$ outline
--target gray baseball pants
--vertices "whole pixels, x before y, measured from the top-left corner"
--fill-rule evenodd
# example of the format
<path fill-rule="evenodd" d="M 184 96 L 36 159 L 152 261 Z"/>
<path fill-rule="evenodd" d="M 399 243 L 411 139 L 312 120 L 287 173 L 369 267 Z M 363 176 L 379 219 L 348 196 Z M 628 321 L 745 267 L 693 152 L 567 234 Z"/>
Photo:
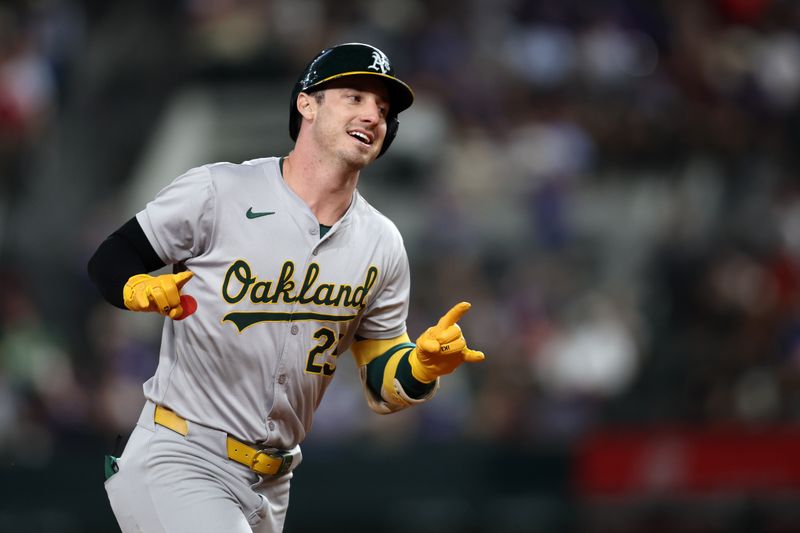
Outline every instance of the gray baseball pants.
<path fill-rule="evenodd" d="M 276 477 L 262 477 L 245 466 L 226 458 L 226 433 L 190 422 L 186 437 L 154 422 L 155 405 L 148 401 L 117 465 L 119 471 L 106 481 L 105 486 L 111 506 L 123 533 L 276 533 L 282 531 L 288 505 L 291 473 Z"/>

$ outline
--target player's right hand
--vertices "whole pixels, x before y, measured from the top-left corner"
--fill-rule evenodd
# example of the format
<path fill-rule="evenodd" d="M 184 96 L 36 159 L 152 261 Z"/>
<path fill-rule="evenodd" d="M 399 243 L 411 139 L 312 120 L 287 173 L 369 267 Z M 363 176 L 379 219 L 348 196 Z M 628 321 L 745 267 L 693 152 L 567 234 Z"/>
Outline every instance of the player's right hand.
<path fill-rule="evenodd" d="M 142 312 L 157 312 L 172 319 L 180 319 L 184 313 L 180 298 L 180 290 L 194 275 L 189 270 L 175 274 L 165 274 L 153 277 L 147 274 L 134 275 L 128 280 L 123 289 L 123 302 L 129 310 Z"/>

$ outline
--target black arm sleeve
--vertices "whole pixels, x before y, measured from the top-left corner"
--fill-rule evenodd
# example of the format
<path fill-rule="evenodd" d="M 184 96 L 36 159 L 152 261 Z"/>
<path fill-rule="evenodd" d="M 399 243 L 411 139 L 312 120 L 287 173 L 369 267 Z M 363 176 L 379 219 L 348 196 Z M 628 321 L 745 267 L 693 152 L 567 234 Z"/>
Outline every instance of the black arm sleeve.
<path fill-rule="evenodd" d="M 164 262 L 160 259 L 147 238 L 137 220 L 134 216 L 102 242 L 88 263 L 88 273 L 90 278 L 95 284 L 104 298 L 114 306 L 125 309 L 123 301 L 123 288 L 128 279 L 133 275 L 151 272 L 165 266 Z"/>

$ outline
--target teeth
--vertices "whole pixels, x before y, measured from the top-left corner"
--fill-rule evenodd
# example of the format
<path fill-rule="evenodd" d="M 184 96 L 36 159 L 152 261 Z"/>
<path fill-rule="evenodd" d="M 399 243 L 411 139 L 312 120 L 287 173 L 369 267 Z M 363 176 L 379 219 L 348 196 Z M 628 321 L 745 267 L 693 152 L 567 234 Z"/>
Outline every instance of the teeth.
<path fill-rule="evenodd" d="M 360 132 L 356 131 L 353 131 L 348 134 L 358 139 L 362 142 L 366 144 L 370 144 L 369 138 L 364 134 Z"/>

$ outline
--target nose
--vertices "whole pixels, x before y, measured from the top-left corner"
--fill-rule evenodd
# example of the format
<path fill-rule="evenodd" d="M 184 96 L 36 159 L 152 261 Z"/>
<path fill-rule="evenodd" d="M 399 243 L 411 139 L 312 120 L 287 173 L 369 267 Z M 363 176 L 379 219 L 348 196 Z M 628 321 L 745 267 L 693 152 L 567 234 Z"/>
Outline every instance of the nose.
<path fill-rule="evenodd" d="M 374 98 L 370 98 L 366 100 L 365 104 L 362 108 L 362 120 L 367 123 L 371 124 L 375 124 L 379 123 L 382 117 L 381 108 L 381 104 Z"/>

